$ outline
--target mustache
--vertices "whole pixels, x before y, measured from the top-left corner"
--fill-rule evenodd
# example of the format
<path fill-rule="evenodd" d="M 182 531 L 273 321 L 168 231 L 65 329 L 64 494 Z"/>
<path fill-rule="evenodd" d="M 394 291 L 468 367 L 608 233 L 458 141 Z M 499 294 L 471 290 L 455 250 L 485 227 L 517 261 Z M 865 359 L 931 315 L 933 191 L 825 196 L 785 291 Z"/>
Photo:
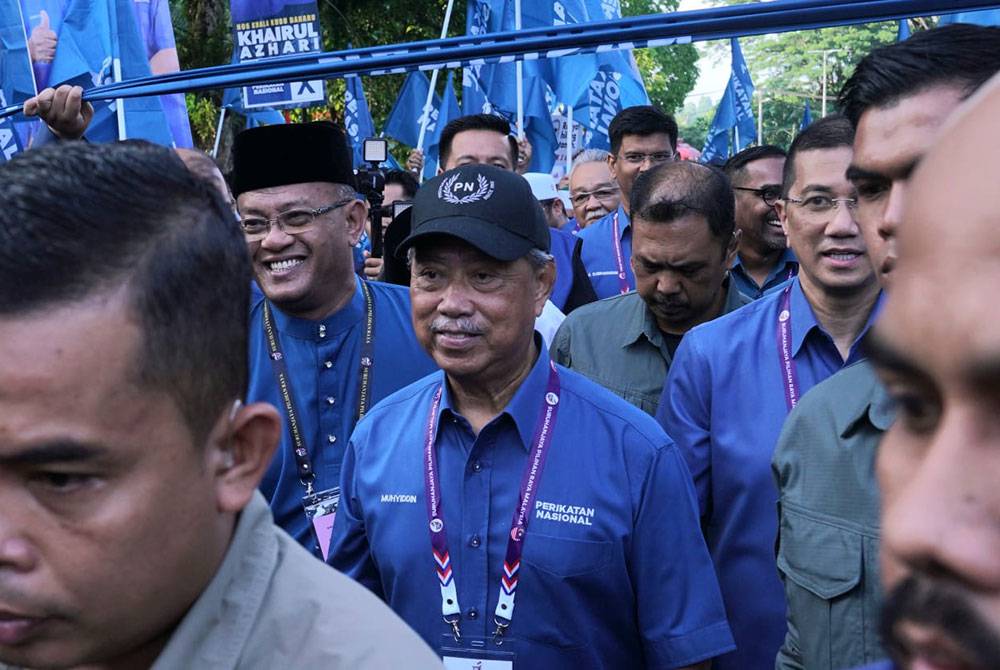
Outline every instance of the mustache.
<path fill-rule="evenodd" d="M 912 651 L 897 630 L 898 624 L 910 622 L 937 630 L 953 640 L 975 663 L 976 667 L 987 668 L 1000 668 L 1000 632 L 977 611 L 966 594 L 961 588 L 927 577 L 910 576 L 900 583 L 888 596 L 883 606 L 880 624 L 880 633 L 890 655 L 897 660 L 906 660 L 912 656 Z"/>
<path fill-rule="evenodd" d="M 588 222 L 592 222 L 597 220 L 607 215 L 611 211 L 606 209 L 602 208 L 598 210 L 589 211 L 585 215 L 585 220 Z"/>
<path fill-rule="evenodd" d="M 485 328 L 472 319 L 463 318 L 457 319 L 451 319 L 444 317 L 438 317 L 433 320 L 430 326 L 431 333 L 448 332 L 458 332 L 470 335 L 481 335 L 485 333 Z"/>

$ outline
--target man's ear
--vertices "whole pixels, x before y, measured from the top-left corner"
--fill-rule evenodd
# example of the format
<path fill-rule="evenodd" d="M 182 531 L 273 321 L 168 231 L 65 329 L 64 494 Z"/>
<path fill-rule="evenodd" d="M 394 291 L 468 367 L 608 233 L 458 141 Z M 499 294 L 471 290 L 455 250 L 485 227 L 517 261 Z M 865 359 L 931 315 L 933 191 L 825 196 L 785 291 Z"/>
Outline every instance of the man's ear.
<path fill-rule="evenodd" d="M 362 233 L 365 229 L 368 211 L 367 201 L 357 200 L 345 206 L 346 210 L 346 223 L 350 241 L 352 247 L 358 243 Z"/>
<path fill-rule="evenodd" d="M 280 438 L 282 424 L 277 409 L 266 403 L 255 403 L 245 406 L 236 400 L 225 417 L 221 417 L 205 445 L 207 466 L 214 474 L 216 485 L 216 501 L 220 512 L 236 513 L 242 510 L 249 502 L 271 462 Z"/>
<path fill-rule="evenodd" d="M 786 200 L 778 200 L 773 207 L 779 218 L 780 223 L 787 240 L 788 238 L 788 226 L 787 222 L 788 208 Z"/>
<path fill-rule="evenodd" d="M 536 317 L 540 316 L 549 297 L 555 282 L 557 270 L 554 261 L 547 263 L 536 272 L 536 289 L 533 297 Z"/>
<path fill-rule="evenodd" d="M 610 153 L 607 158 L 607 162 L 612 178 L 617 182 L 617 178 L 618 176 L 616 170 L 617 158 L 614 154 Z"/>

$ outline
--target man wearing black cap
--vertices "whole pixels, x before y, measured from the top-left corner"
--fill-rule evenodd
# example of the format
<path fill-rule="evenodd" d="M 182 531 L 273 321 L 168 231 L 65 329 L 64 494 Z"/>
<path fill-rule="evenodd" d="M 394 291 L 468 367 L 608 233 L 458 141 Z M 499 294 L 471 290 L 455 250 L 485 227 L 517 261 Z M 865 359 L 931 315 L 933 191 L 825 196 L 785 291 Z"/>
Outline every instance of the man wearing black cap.
<path fill-rule="evenodd" d="M 358 418 L 383 397 L 432 371 L 434 366 L 415 341 L 410 320 L 410 304 L 404 288 L 362 281 L 354 275 L 352 249 L 365 225 L 365 208 L 355 192 L 350 153 L 342 130 L 329 122 L 268 126 L 245 131 L 235 138 L 233 186 L 260 294 L 253 301 L 250 314 L 250 375 L 248 400 L 270 402 L 282 411 L 285 426 L 279 450 L 260 487 L 270 502 L 277 523 L 308 548 L 325 558 L 339 492 L 337 485 L 344 448 Z"/>
<path fill-rule="evenodd" d="M 676 447 L 646 414 L 581 376 L 551 363 L 533 324 L 549 296 L 554 278 L 547 223 L 524 178 L 489 165 L 467 165 L 441 174 L 418 191 L 412 210 L 413 232 L 400 246 L 411 262 L 413 320 L 418 339 L 442 370 L 385 398 L 355 430 L 345 458 L 341 482 L 343 498 L 334 529 L 330 563 L 379 595 L 454 667 L 475 667 L 478 660 L 498 661 L 491 667 L 546 668 L 673 668 L 699 666 L 733 647 L 716 579 L 700 530 L 692 482 Z"/>

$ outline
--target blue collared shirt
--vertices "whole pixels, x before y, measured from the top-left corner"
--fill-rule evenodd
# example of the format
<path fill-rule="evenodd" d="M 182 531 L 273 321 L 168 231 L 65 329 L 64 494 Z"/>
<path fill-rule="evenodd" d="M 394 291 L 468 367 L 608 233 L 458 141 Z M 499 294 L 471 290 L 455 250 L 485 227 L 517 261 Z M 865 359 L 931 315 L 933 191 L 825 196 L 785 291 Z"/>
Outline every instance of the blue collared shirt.
<path fill-rule="evenodd" d="M 549 298 L 555 306 L 564 311 L 573 283 L 573 258 L 574 248 L 577 242 L 577 238 L 571 234 L 557 229 L 550 228 L 550 251 L 553 256 L 557 271 L 554 285 Z"/>
<path fill-rule="evenodd" d="M 738 650 L 716 661 L 714 668 L 729 669 L 772 668 L 786 632 L 784 592 L 777 572 L 774 549 L 777 530 L 777 492 L 770 470 L 771 457 L 788 412 L 778 350 L 778 316 L 782 293 L 778 291 L 686 333 L 677 351 L 661 397 L 657 418 L 676 442 L 693 475 L 709 548 L 713 557 Z M 820 327 L 796 277 L 790 284 L 791 337 L 800 395 L 842 368 L 862 358 L 858 344 L 878 313 L 881 296 L 844 363 L 831 337 Z"/>
<path fill-rule="evenodd" d="M 617 211 L 619 219 L 619 237 L 622 253 L 622 259 L 627 282 L 630 290 L 635 289 L 635 280 L 630 263 L 632 244 L 632 234 L 629 216 L 620 204 L 616 212 L 611 212 L 580 231 L 577 237 L 583 241 L 581 257 L 592 285 L 599 299 L 605 298 L 621 294 L 617 255 L 613 244 L 614 218 Z"/>
<path fill-rule="evenodd" d="M 364 329 L 365 305 L 360 279 L 356 279 L 355 294 L 347 305 L 328 318 L 316 321 L 290 317 L 278 309 L 271 309 L 288 369 L 295 405 L 316 478 L 314 485 L 317 492 L 339 486 L 341 462 L 357 417 L 359 397 L 359 369 Z M 278 391 L 263 326 L 263 296 L 257 291 L 254 295 L 250 315 L 248 402 L 265 401 L 275 405 L 284 419 L 281 442 L 261 485 L 261 490 L 270 502 L 276 523 L 305 546 L 320 555 L 301 505 L 304 488 L 299 481 L 284 404 Z M 411 324 L 409 295 L 406 288 L 369 281 L 374 305 L 375 320 L 371 404 L 435 370 L 435 365 L 416 341 Z"/>
<path fill-rule="evenodd" d="M 755 300 L 778 289 L 783 287 L 790 277 L 797 275 L 799 263 L 791 249 L 786 249 L 768 275 L 763 286 L 759 286 L 755 280 L 744 270 L 742 262 L 738 254 L 729 274 L 735 282 L 738 290 L 748 297 Z"/>
<path fill-rule="evenodd" d="M 561 387 L 559 412 L 526 536 L 512 625 L 506 636 L 514 640 L 518 668 L 674 668 L 710 658 L 733 648 L 715 577 L 698 522 L 694 490 L 681 455 L 652 418 L 574 372 L 558 366 Z M 379 595 L 436 650 L 452 636 L 442 617 L 441 595 L 431 552 L 423 470 L 424 436 L 433 395 L 445 378 L 439 372 L 404 389 L 383 401 L 358 425 L 344 461 L 343 497 L 334 528 L 330 563 Z M 443 513 L 459 600 L 463 638 L 491 636 L 503 560 L 522 475 L 548 382 L 548 353 L 542 345 L 538 360 L 503 412 L 475 435 L 467 421 L 457 413 L 445 385 L 436 435 Z"/>

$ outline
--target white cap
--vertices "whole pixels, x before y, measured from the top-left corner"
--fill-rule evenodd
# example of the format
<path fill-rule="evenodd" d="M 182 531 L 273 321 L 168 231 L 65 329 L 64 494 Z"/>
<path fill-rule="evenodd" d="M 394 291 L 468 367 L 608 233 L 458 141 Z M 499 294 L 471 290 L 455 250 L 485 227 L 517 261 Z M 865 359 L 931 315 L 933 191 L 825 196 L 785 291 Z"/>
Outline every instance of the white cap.
<path fill-rule="evenodd" d="M 553 177 L 549 173 L 529 172 L 522 176 L 528 181 L 533 195 L 539 201 L 551 200 L 558 197 L 558 195 Z"/>

